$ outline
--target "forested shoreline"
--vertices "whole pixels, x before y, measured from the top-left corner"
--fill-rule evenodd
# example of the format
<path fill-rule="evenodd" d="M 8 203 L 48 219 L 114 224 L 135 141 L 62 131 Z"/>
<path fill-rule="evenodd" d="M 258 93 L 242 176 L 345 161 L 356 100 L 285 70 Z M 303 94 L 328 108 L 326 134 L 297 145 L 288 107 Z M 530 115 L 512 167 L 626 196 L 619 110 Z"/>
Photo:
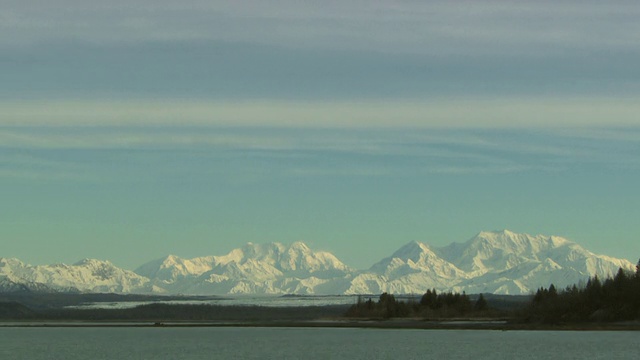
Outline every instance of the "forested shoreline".
<path fill-rule="evenodd" d="M 587 322 L 607 322 L 640 320 L 640 260 L 635 273 L 620 269 L 614 277 L 602 280 L 595 276 L 589 279 L 585 286 L 581 287 L 575 285 L 569 286 L 562 290 L 558 290 L 552 285 L 548 288 L 542 288 L 537 291 L 528 307 L 522 311 L 522 320 L 526 322 L 558 323 Z"/>
<path fill-rule="evenodd" d="M 428 291 L 417 301 L 412 300 L 408 301 L 397 300 L 393 294 L 382 293 L 376 302 L 370 297 L 366 300 L 361 296 L 357 303 L 351 306 L 345 314 L 346 317 L 357 318 L 377 318 L 381 319 L 400 318 L 420 318 L 427 319 L 460 318 L 464 317 L 473 318 L 502 317 L 506 313 L 490 307 L 483 294 L 479 294 L 474 301 L 465 293 L 444 292 L 439 294 L 434 289 Z"/>

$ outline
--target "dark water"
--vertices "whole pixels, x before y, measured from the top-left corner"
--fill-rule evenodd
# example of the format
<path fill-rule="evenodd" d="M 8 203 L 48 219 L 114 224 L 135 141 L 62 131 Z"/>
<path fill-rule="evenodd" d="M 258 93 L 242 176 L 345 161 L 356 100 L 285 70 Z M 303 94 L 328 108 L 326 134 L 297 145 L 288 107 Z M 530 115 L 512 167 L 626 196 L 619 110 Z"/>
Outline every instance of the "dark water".
<path fill-rule="evenodd" d="M 640 353 L 640 332 L 567 332 L 533 331 L 435 330 L 328 329 L 322 328 L 202 328 L 0 328 L 0 359 L 187 359 L 417 359 L 636 359 Z"/>

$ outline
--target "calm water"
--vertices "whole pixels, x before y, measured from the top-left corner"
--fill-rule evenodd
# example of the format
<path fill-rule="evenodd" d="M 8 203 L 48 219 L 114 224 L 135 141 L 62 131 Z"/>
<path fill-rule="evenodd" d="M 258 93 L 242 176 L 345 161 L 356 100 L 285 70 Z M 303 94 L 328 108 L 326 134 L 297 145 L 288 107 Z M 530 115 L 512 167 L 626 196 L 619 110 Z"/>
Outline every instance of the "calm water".
<path fill-rule="evenodd" d="M 294 328 L 0 328 L 0 359 L 190 359 L 397 359 L 583 359 L 635 359 L 640 353 L 640 332 L 567 332 L 529 331 L 409 330 Z"/>

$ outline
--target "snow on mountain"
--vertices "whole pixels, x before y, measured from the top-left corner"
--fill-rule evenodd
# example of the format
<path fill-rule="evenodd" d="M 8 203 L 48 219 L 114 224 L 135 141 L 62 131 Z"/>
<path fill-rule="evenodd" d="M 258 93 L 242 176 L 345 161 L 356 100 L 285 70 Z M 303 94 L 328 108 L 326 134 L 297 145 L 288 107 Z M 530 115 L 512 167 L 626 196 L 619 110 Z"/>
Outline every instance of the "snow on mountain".
<path fill-rule="evenodd" d="M 582 282 L 594 275 L 604 278 L 615 274 L 619 268 L 633 270 L 633 265 L 629 261 L 593 254 L 575 243 L 561 237 L 553 236 L 519 234 L 506 230 L 491 232 L 482 232 L 465 243 L 456 243 L 440 248 L 430 248 L 424 244 L 416 242 L 407 244 L 391 256 L 374 265 L 366 275 L 355 276 L 354 282 L 359 282 L 349 289 L 349 293 L 378 293 L 382 291 L 409 293 L 422 293 L 431 287 L 440 290 L 466 291 L 470 293 L 525 294 L 533 292 L 541 286 L 548 287 L 551 283 L 561 287 Z"/>
<path fill-rule="evenodd" d="M 147 293 L 157 291 L 151 287 L 149 279 L 138 275 L 130 271 L 121 269 L 109 262 L 91 259 L 85 259 L 73 265 L 59 264 L 34 266 L 28 265 L 16 259 L 0 259 L 0 276 L 4 276 L 9 281 L 21 284 L 41 284 L 55 291 L 62 291 L 77 290 L 86 292 Z"/>
<path fill-rule="evenodd" d="M 415 241 L 407 244 L 399 249 L 390 257 L 386 258 L 375 264 L 371 267 L 370 272 L 377 273 L 383 275 L 389 278 L 396 278 L 417 273 L 421 273 L 448 280 L 466 276 L 466 274 L 455 266 L 439 257 L 428 245 Z"/>
<path fill-rule="evenodd" d="M 552 283 L 560 287 L 583 282 L 594 274 L 603 278 L 615 274 L 619 268 L 633 270 L 633 265 L 628 261 L 591 253 L 575 243 L 561 237 L 553 236 L 518 234 L 504 229 L 504 231 L 482 232 L 464 243 L 456 243 L 438 248 L 414 241 L 403 246 L 390 256 L 373 265 L 369 270 L 353 273 L 344 294 L 377 294 L 382 292 L 399 293 L 423 293 L 428 289 L 463 291 L 474 293 L 486 292 L 500 294 L 528 294 L 543 286 L 547 287 Z"/>
<path fill-rule="evenodd" d="M 249 243 L 222 256 L 213 256 L 190 259 L 183 259 L 173 256 L 151 262 L 136 269 L 136 273 L 151 278 L 157 287 L 165 288 L 170 292 L 189 294 L 283 294 L 287 293 L 298 294 L 314 294 L 316 287 L 329 291 L 333 287 L 329 283 L 335 279 L 336 284 L 344 277 L 353 271 L 330 253 L 321 251 L 313 251 L 303 242 L 296 242 L 288 246 L 279 243 L 259 244 Z"/>
<path fill-rule="evenodd" d="M 542 235 L 534 236 L 526 234 L 517 234 L 507 230 L 492 232 L 482 232 L 463 244 L 455 243 L 437 250 L 440 256 L 475 276 L 500 269 L 508 269 L 528 261 L 539 261 L 556 249 L 574 244 L 565 239 L 553 236 L 547 237 Z"/>
<path fill-rule="evenodd" d="M 53 291 L 77 290 L 91 292 L 192 294 L 203 295 L 242 294 L 378 294 L 383 292 L 420 294 L 432 288 L 442 291 L 464 291 L 470 293 L 527 294 L 553 283 L 559 288 L 586 281 L 590 276 L 597 275 L 602 278 L 615 274 L 619 268 L 634 270 L 633 264 L 626 260 L 594 254 L 569 240 L 555 236 L 521 234 L 505 231 L 481 232 L 464 243 L 455 243 L 442 247 L 433 247 L 420 242 L 410 242 L 366 270 L 358 271 L 350 268 L 330 253 L 313 250 L 300 241 L 287 246 L 280 243 L 254 244 L 250 243 L 221 256 L 210 256 L 185 259 L 172 255 L 144 264 L 133 272 L 121 269 L 106 261 L 87 259 L 72 265 L 29 266 L 16 259 L 0 259 L 0 291 L 37 291 L 49 289 Z"/>
<path fill-rule="evenodd" d="M 13 273 L 18 272 L 26 267 L 24 263 L 17 259 L 11 258 L 0 258 L 0 292 L 51 292 L 53 290 L 43 284 L 22 280 Z"/>
<path fill-rule="evenodd" d="M 214 261 L 214 257 L 202 257 L 191 259 L 183 259 L 174 255 L 170 255 L 165 258 L 158 259 L 145 264 L 136 269 L 134 272 L 142 276 L 152 279 L 158 280 L 166 284 L 170 284 L 185 278 L 201 274 L 212 269 L 212 264 Z"/>
<path fill-rule="evenodd" d="M 9 277 L 0 274 L 0 293 L 16 293 L 31 292 L 48 293 L 55 291 L 43 284 L 27 282 L 16 282 L 9 279 Z"/>
<path fill-rule="evenodd" d="M 634 270 L 633 264 L 626 260 L 593 254 L 576 243 L 560 237 L 553 236 L 518 234 L 505 230 L 493 232 L 482 232 L 463 244 L 453 244 L 438 250 L 442 257 L 471 274 L 477 284 L 484 282 L 492 285 L 482 286 L 466 286 L 479 291 L 508 294 L 514 286 L 519 289 L 516 293 L 526 293 L 534 291 L 538 288 L 553 283 L 562 287 L 584 281 L 594 275 L 604 278 L 612 276 L 621 268 Z M 462 281 L 458 287 L 465 287 L 469 282 Z"/>
<path fill-rule="evenodd" d="M 367 271 L 356 275 L 351 282 L 351 286 L 347 289 L 346 294 L 375 294 L 384 292 L 405 294 L 410 293 L 420 293 L 432 288 L 441 289 L 450 287 L 451 282 L 458 282 L 458 279 L 467 277 L 465 273 L 452 264 L 442 259 L 426 244 L 414 241 L 406 244 L 389 257 L 383 259 L 374 265 Z"/>

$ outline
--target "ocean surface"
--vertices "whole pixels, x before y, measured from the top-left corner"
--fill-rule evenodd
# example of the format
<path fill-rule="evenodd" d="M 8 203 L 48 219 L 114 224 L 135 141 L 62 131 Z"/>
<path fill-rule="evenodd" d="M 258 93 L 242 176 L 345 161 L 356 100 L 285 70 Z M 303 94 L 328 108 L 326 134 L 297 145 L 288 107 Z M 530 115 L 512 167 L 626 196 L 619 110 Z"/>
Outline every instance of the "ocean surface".
<path fill-rule="evenodd" d="M 553 359 L 636 359 L 640 351 L 640 333 L 620 331 L 512 331 L 468 330 L 404 330 L 321 328 L 244 328 L 240 327 L 220 328 L 211 327 L 189 328 L 110 328 L 106 327 L 70 328 L 6 328 L 0 328 L 0 359 L 67 359 L 227 359 L 368 359 Z"/>

